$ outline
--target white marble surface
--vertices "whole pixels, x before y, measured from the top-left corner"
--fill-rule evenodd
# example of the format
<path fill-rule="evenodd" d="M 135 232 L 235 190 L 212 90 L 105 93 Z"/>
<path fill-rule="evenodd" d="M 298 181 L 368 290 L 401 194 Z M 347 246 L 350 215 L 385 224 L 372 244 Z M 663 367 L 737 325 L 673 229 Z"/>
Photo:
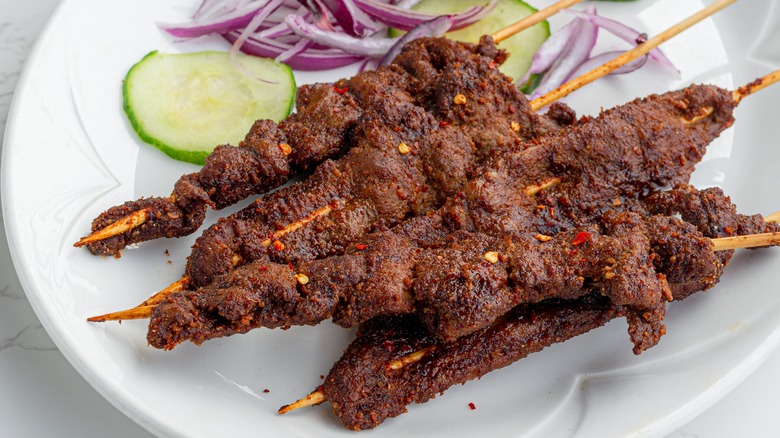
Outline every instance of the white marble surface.
<path fill-rule="evenodd" d="M 29 305 L 13 268 L 0 215 L 0 436 L 19 437 L 89 437 L 93 436 L 136 437 L 150 436 L 147 432 L 109 404 L 78 375 L 49 338 Z M 696 437 L 780 436 L 780 372 L 780 350 L 731 393 L 700 416 L 670 435 L 675 438 Z M 9 107 L 18 77 L 35 39 L 42 29 L 59 0 L 0 0 L 0 138 L 4 133 Z"/>

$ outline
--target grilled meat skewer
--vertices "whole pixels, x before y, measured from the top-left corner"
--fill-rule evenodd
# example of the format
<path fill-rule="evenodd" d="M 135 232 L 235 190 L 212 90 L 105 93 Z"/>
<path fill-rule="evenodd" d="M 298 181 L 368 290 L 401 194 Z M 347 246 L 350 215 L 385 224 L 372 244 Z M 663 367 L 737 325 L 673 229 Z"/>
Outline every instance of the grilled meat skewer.
<path fill-rule="evenodd" d="M 238 269 L 200 290 L 173 294 L 152 309 L 147 341 L 154 347 L 169 349 L 186 339 L 198 344 L 209 339 L 248 331 L 254 328 L 316 324 L 331 317 L 337 324 L 350 327 L 379 315 L 417 313 L 431 332 L 442 340 L 451 340 L 482 328 L 519 303 L 534 302 L 553 297 L 576 298 L 586 284 L 595 282 L 617 304 L 628 305 L 655 327 L 648 338 L 633 338 L 639 351 L 658 341 L 663 315 L 663 299 L 671 295 L 663 278 L 656 277 L 656 272 L 671 280 L 673 293 L 679 297 L 714 286 L 731 252 L 714 253 L 711 243 L 701 233 L 717 237 L 779 231 L 778 225 L 763 222 L 760 216 L 741 216 L 719 189 L 696 190 L 685 186 L 675 190 L 652 195 L 640 203 L 621 205 L 623 209 L 637 212 L 648 219 L 639 222 L 634 214 L 607 212 L 601 220 L 603 230 L 612 230 L 612 237 L 599 236 L 599 229 L 577 230 L 541 242 L 531 233 L 507 233 L 503 235 L 457 232 L 441 240 L 428 237 L 442 233 L 424 222 L 396 233 L 384 233 L 345 256 L 308 262 L 294 271 L 284 265 L 255 263 Z M 685 251 L 697 254 L 683 272 L 675 264 Z M 677 214 L 691 222 L 673 218 Z M 668 239 L 669 228 L 676 239 Z"/>
<path fill-rule="evenodd" d="M 507 366 L 554 343 L 561 342 L 599 327 L 622 315 L 621 308 L 612 304 L 596 292 L 578 300 L 556 301 L 519 306 L 489 328 L 448 343 L 438 342 L 414 316 L 377 318 L 361 325 L 356 337 L 330 371 L 316 392 L 319 402 L 327 400 L 332 404 L 333 411 L 346 428 L 354 430 L 372 429 L 388 419 L 405 413 L 407 404 L 427 402 L 453 385 L 477 379 L 491 371 Z M 404 360 L 404 356 L 420 351 L 427 352 L 419 360 L 406 366 L 393 367 L 387 366 Z"/>
<path fill-rule="evenodd" d="M 175 185 L 172 195 L 166 198 L 150 198 L 126 203 L 108 210 L 93 221 L 93 235 L 81 240 L 76 246 L 86 245 L 95 254 L 114 255 L 127 245 L 161 237 L 176 237 L 190 234 L 201 225 L 207 207 L 221 209 L 256 193 L 261 193 L 279 186 L 297 174 L 314 168 L 325 160 L 338 158 L 350 149 L 350 134 L 365 116 L 376 113 L 381 117 L 395 105 L 405 104 L 417 107 L 427 90 L 431 89 L 442 71 L 456 70 L 470 58 L 485 58 L 485 63 L 497 67 L 507 57 L 487 37 L 481 44 L 458 43 L 443 39 L 424 39 L 408 45 L 392 65 L 361 73 L 352 78 L 340 80 L 334 84 L 318 84 L 300 87 L 296 103 L 298 112 L 278 124 L 265 120 L 257 121 L 239 147 L 225 145 L 217 147 L 199 172 L 183 176 Z M 496 89 L 514 108 L 514 113 L 504 110 L 499 120 L 496 116 L 466 123 L 491 129 L 498 123 L 515 123 L 522 138 L 531 138 L 557 126 L 551 119 L 533 114 L 521 93 L 504 85 L 511 82 L 503 78 Z M 106 228 L 129 217 L 134 217 L 136 221 L 129 229 L 116 235 Z M 517 133 L 503 129 L 500 141 L 517 141 Z M 475 141 L 475 148 L 491 148 L 492 144 L 482 145 L 482 141 L 496 141 L 483 137 Z M 497 80 L 498 72 L 487 74 L 484 81 Z M 472 78 L 474 73 L 459 73 Z"/>

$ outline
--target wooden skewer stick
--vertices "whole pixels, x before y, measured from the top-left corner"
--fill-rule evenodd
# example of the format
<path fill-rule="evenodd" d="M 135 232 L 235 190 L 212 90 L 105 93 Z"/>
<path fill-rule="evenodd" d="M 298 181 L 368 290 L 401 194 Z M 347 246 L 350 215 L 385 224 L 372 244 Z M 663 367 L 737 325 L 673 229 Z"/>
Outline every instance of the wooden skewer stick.
<path fill-rule="evenodd" d="M 562 9 L 572 6 L 582 1 L 583 0 L 562 0 L 525 18 L 503 29 L 496 32 L 492 35 L 493 40 L 498 43 L 544 20 L 557 13 Z"/>
<path fill-rule="evenodd" d="M 91 317 L 87 321 L 94 322 L 119 321 L 137 319 L 145 319 L 150 317 L 155 306 L 161 302 L 168 296 L 172 294 L 186 289 L 189 281 L 189 277 L 185 276 L 149 298 L 137 306 L 133 308 Z"/>
<path fill-rule="evenodd" d="M 386 365 L 386 368 L 391 371 L 397 370 L 402 368 L 410 364 L 420 361 L 427 354 L 435 349 L 435 346 L 431 346 L 414 352 L 404 356 L 391 362 Z"/>
<path fill-rule="evenodd" d="M 712 239 L 714 251 L 718 251 L 745 248 L 754 248 L 758 247 L 780 245 L 780 232 L 774 232 L 772 233 L 768 233 L 749 235 L 728 237 L 724 238 Z"/>
<path fill-rule="evenodd" d="M 637 58 L 646 54 L 663 43 L 697 23 L 735 2 L 737 0 L 719 0 L 705 8 L 631 50 L 626 52 L 605 64 L 590 71 L 562 85 L 555 90 L 530 102 L 531 108 L 536 111 L 566 96 L 577 89 L 606 75 Z"/>
<path fill-rule="evenodd" d="M 146 209 L 142 209 L 116 221 L 102 229 L 95 232 L 86 237 L 83 238 L 74 244 L 75 247 L 80 247 L 90 243 L 106 239 L 113 236 L 118 235 L 133 229 L 145 223 L 148 219 L 148 212 Z"/>
<path fill-rule="evenodd" d="M 777 82 L 780 81 L 780 70 L 777 70 L 735 90 L 732 95 L 735 102 L 739 102 L 744 98 L 751 94 Z"/>
<path fill-rule="evenodd" d="M 304 407 L 317 405 L 322 403 L 327 400 L 325 393 L 319 388 L 305 397 L 291 404 L 283 406 L 278 410 L 278 414 L 284 414 L 290 411 Z"/>
<path fill-rule="evenodd" d="M 150 318 L 153 310 L 157 305 L 146 305 L 108 314 L 90 317 L 86 321 L 93 322 L 118 321 L 126 320 L 145 319 Z"/>

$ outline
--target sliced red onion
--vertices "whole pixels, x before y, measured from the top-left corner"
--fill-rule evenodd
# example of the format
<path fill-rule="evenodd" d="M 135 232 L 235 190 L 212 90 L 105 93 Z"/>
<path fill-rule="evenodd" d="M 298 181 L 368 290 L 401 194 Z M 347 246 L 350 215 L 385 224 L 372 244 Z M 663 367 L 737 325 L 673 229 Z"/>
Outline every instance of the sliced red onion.
<path fill-rule="evenodd" d="M 215 33 L 222 33 L 242 28 L 248 25 L 254 16 L 266 6 L 268 2 L 257 2 L 251 3 L 220 16 L 210 17 L 206 20 L 183 24 L 158 23 L 158 27 L 178 38 L 193 38 Z"/>
<path fill-rule="evenodd" d="M 378 21 L 388 26 L 407 31 L 425 22 L 435 19 L 437 15 L 419 12 L 410 10 L 373 0 L 354 0 L 355 4 L 372 17 Z M 457 30 L 463 28 L 480 20 L 491 13 L 498 3 L 498 0 L 491 0 L 485 5 L 468 8 L 456 14 L 451 14 L 452 22 L 451 30 Z"/>
<path fill-rule="evenodd" d="M 390 50 L 389 49 L 379 63 L 380 66 L 389 64 L 401 51 L 404 45 L 415 39 L 427 36 L 440 36 L 449 31 L 453 24 L 453 20 L 451 16 L 441 16 L 422 23 L 412 29 L 396 41 Z"/>
<path fill-rule="evenodd" d="M 374 37 L 362 38 L 358 38 L 342 33 L 331 31 L 323 30 L 313 24 L 306 22 L 302 17 L 294 15 L 290 15 L 285 18 L 285 21 L 294 33 L 298 35 L 329 47 L 335 48 L 351 54 L 373 57 L 380 57 L 387 53 L 398 40 L 398 38 L 380 38 Z"/>
<path fill-rule="evenodd" d="M 290 35 L 292 32 L 289 27 L 285 22 L 283 22 L 273 26 L 256 33 L 257 36 L 261 38 L 269 38 L 271 39 L 280 37 L 286 35 Z"/>
<path fill-rule="evenodd" d="M 608 62 L 625 53 L 624 51 L 609 51 L 592 57 L 579 66 L 577 70 L 571 75 L 571 78 L 576 78 Z M 611 72 L 610 75 L 619 74 L 624 74 L 632 72 L 644 66 L 650 56 L 646 55 L 638 58 L 630 62 Z"/>
<path fill-rule="evenodd" d="M 336 68 L 352 64 L 364 59 L 364 57 L 357 56 L 334 50 L 312 49 L 311 48 L 287 60 L 286 64 L 295 69 L 303 71 L 315 71 Z M 293 44 L 287 44 L 272 40 L 250 37 L 242 46 L 242 52 L 260 57 L 275 58 L 285 52 L 293 48 Z M 223 35 L 231 43 L 237 39 L 240 33 L 237 30 Z"/>
<path fill-rule="evenodd" d="M 290 59 L 299 55 L 306 50 L 312 47 L 314 43 L 309 40 L 301 39 L 292 47 L 275 58 L 275 61 L 279 63 L 283 63 Z"/>
<path fill-rule="evenodd" d="M 258 12 L 247 25 L 247 26 L 241 33 L 238 38 L 233 44 L 230 51 L 231 58 L 235 58 L 235 54 L 250 35 L 277 9 L 281 6 L 284 0 L 268 0 L 263 9 Z"/>
<path fill-rule="evenodd" d="M 598 31 L 598 27 L 589 21 L 577 18 L 573 23 L 576 27 L 570 37 L 568 42 L 558 58 L 554 62 L 530 97 L 534 99 L 551 91 L 557 88 L 571 78 L 575 70 L 590 57 L 590 54 L 596 43 Z M 591 5 L 587 9 L 595 14 L 595 7 Z"/>
<path fill-rule="evenodd" d="M 356 5 L 353 0 L 311 0 L 311 2 L 307 1 L 306 3 L 317 3 L 318 9 L 330 11 L 331 15 L 340 26 L 350 35 L 356 37 L 367 37 L 376 33 L 385 27 L 373 20 L 369 15 Z"/>
<path fill-rule="evenodd" d="M 194 20 L 210 18 L 215 15 L 220 15 L 228 13 L 238 8 L 238 0 L 234 0 L 227 2 L 223 0 L 204 0 L 192 17 Z"/>
<path fill-rule="evenodd" d="M 611 19 L 583 11 L 578 11 L 570 9 L 563 10 L 581 19 L 587 20 L 599 27 L 604 29 L 627 42 L 631 44 L 639 44 L 643 35 L 646 41 L 646 36 L 638 31 L 626 25 Z M 679 72 L 669 58 L 659 49 L 655 48 L 648 53 L 648 56 L 664 66 L 677 72 Z"/>
<path fill-rule="evenodd" d="M 540 47 L 536 53 L 535 53 L 528 71 L 524 77 L 520 79 L 519 83 L 525 83 L 532 74 L 539 74 L 547 71 L 558 58 L 560 58 L 580 29 L 577 21 L 573 20 L 558 31 L 552 34 Z"/>

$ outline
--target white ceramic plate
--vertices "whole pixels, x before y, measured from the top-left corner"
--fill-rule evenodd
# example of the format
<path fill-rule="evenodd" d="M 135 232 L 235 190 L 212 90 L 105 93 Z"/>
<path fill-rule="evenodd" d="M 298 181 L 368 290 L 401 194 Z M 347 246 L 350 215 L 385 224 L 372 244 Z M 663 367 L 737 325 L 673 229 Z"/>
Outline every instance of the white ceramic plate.
<path fill-rule="evenodd" d="M 245 433 L 273 436 L 349 436 L 325 405 L 278 417 L 276 409 L 315 388 L 352 337 L 352 332 L 329 325 L 280 331 L 258 330 L 247 335 L 212 341 L 200 347 L 187 344 L 165 353 L 146 346 L 144 321 L 132 321 L 121 324 L 88 324 L 85 317 L 132 306 L 179 277 L 193 238 L 151 242 L 125 252 L 121 259 L 95 257 L 70 245 L 88 231 L 90 220 L 107 207 L 142 196 L 167 195 L 178 176 L 196 167 L 172 161 L 138 140 L 129 127 L 121 110 L 120 83 L 129 67 L 150 50 L 180 52 L 227 47 L 219 38 L 174 44 L 154 25 L 159 21 L 181 21 L 194 11 L 197 0 L 115 2 L 65 0 L 42 35 L 20 81 L 8 123 L 2 162 L 3 215 L 15 265 L 33 307 L 53 339 L 79 372 L 112 403 L 143 426 L 160 435 L 217 437 Z M 623 321 L 613 321 L 608 326 L 542 352 L 464 386 L 454 387 L 444 395 L 368 433 L 375 436 L 474 436 L 566 435 L 597 436 L 653 435 L 667 432 L 709 406 L 755 368 L 777 344 L 780 334 L 780 296 L 776 280 L 780 262 L 779 251 L 740 252 L 720 284 L 710 292 L 670 305 L 667 334 L 657 347 L 638 357 L 632 356 Z M 742 2 L 663 46 L 683 72 L 676 78 L 654 65 L 626 77 L 605 79 L 577 93 L 568 101 L 581 113 L 591 113 L 638 96 L 679 87 L 694 81 L 734 87 L 780 66 L 780 8 L 775 1 Z M 780 126 L 777 121 L 780 86 L 748 98 L 737 112 L 737 125 L 714 143 L 694 176 L 695 185 L 722 185 L 744 212 L 768 213 L 780 209 L 777 198 Z M 634 3 L 599 3 L 600 13 L 626 21 L 653 34 L 702 7 L 700 0 L 641 1 Z M 350 70 L 298 77 L 299 83 L 351 75 Z M 603 48 L 617 47 L 613 40 L 604 39 Z"/>

